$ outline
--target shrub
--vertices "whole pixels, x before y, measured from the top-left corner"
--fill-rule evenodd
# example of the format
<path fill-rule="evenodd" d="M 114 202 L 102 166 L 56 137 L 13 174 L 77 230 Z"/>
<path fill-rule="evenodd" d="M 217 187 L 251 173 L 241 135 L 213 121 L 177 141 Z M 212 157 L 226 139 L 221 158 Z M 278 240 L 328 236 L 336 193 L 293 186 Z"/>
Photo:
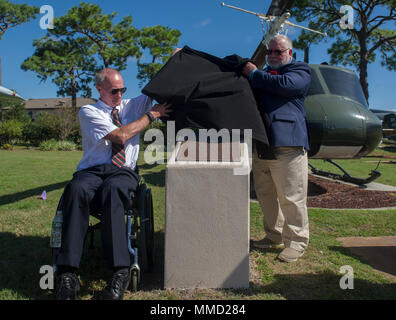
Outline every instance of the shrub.
<path fill-rule="evenodd" d="M 78 121 L 76 121 L 71 131 L 67 137 L 66 140 L 72 141 L 78 145 L 81 145 L 82 143 L 82 139 L 81 134 L 80 125 Z"/>
<path fill-rule="evenodd" d="M 5 150 L 9 150 L 12 151 L 13 150 L 13 146 L 9 144 L 5 143 L 7 144 L 3 144 L 1 148 L 1 149 Z"/>
<path fill-rule="evenodd" d="M 58 126 L 59 128 L 59 120 L 57 116 L 50 114 L 46 112 L 40 112 L 37 116 L 35 120 L 25 125 L 23 132 L 23 137 L 25 141 L 37 146 L 43 141 L 53 139 L 60 140 Z"/>
<path fill-rule="evenodd" d="M 74 142 L 70 141 L 58 141 L 58 151 L 74 151 L 78 149 L 76 144 Z"/>
<path fill-rule="evenodd" d="M 72 151 L 77 150 L 77 146 L 74 142 L 70 141 L 58 141 L 54 139 L 49 139 L 51 140 L 47 140 L 40 143 L 39 148 L 42 151 Z"/>
<path fill-rule="evenodd" d="M 71 119 L 71 115 L 60 111 L 55 114 L 51 114 L 46 112 L 40 112 L 35 119 L 35 120 L 25 125 L 23 132 L 23 138 L 26 142 L 36 146 L 40 145 L 41 142 L 52 139 L 58 141 L 72 141 L 76 144 L 81 144 L 81 136 L 79 122 Z"/>
<path fill-rule="evenodd" d="M 8 121 L 1 122 L 0 125 L 0 145 L 7 144 L 11 144 L 15 143 L 16 140 L 22 137 L 23 128 L 23 124 L 19 121 L 15 120 L 6 120 Z"/>
<path fill-rule="evenodd" d="M 59 134 L 59 140 L 70 140 L 71 136 L 75 135 L 75 130 L 77 125 L 77 129 L 79 132 L 79 127 L 78 114 L 77 110 L 69 104 L 66 104 L 57 110 L 56 115 L 58 119 L 59 124 L 58 128 Z M 77 143 L 79 143 L 73 139 L 75 139 L 73 136 L 72 140 Z"/>

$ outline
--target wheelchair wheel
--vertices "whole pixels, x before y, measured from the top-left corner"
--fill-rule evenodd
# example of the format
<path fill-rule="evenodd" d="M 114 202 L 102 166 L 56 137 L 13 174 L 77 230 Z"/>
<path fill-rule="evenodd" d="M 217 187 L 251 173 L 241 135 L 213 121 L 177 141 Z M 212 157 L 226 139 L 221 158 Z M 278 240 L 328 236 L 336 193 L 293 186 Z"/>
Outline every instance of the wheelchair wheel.
<path fill-rule="evenodd" d="M 150 189 L 146 189 L 145 192 L 144 208 L 142 208 L 140 224 L 139 240 L 138 242 L 140 259 L 141 263 L 141 267 L 144 272 L 151 272 L 153 268 L 155 252 L 154 247 L 154 218 L 152 197 Z"/>

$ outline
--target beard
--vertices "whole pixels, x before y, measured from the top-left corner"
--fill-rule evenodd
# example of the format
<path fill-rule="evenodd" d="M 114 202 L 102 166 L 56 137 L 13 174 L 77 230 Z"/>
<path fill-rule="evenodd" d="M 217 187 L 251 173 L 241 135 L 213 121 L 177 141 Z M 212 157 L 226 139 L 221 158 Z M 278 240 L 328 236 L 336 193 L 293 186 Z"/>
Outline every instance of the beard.
<path fill-rule="evenodd" d="M 279 61 L 267 61 L 267 64 L 270 68 L 275 70 L 280 68 L 281 67 L 290 63 L 292 59 L 290 58 L 289 60 L 285 62 Z"/>
<path fill-rule="evenodd" d="M 278 69 L 282 66 L 284 65 L 282 64 L 273 64 L 269 62 L 267 63 L 270 68 L 273 69 Z"/>

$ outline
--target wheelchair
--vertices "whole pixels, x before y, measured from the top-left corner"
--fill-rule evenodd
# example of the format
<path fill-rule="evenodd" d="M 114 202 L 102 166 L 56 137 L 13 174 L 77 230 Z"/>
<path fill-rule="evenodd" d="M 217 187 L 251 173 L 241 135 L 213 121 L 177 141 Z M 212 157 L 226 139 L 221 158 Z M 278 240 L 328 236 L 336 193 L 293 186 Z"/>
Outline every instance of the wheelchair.
<path fill-rule="evenodd" d="M 154 266 L 155 254 L 154 229 L 154 220 L 153 203 L 151 189 L 147 187 L 145 183 L 140 182 L 136 191 L 131 193 L 131 205 L 125 209 L 127 238 L 128 244 L 128 249 L 131 256 L 132 263 L 130 267 L 131 275 L 130 287 L 131 291 L 136 292 L 140 286 L 141 280 L 141 273 L 151 272 Z M 100 228 L 101 221 L 101 212 L 93 208 L 89 214 L 100 221 L 95 224 L 89 225 L 85 240 L 90 234 L 90 248 L 93 248 L 94 238 L 94 233 L 96 229 Z M 52 259 L 54 274 L 56 277 L 57 265 L 57 259 L 60 248 L 52 247 Z M 58 204 L 56 212 L 63 211 L 63 193 Z"/>

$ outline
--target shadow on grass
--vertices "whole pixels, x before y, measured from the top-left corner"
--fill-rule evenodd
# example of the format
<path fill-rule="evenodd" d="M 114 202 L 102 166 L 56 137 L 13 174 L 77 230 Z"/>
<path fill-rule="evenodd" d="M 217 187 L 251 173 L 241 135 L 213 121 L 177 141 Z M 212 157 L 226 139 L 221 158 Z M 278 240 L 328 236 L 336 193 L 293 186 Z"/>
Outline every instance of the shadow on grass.
<path fill-rule="evenodd" d="M 250 288 L 243 290 L 230 289 L 224 290 L 247 298 L 265 294 L 278 295 L 283 298 L 292 300 L 297 299 L 315 300 L 330 299 L 340 300 L 357 299 L 380 299 L 385 300 L 396 299 L 396 284 L 382 284 L 361 279 L 354 277 L 354 289 L 341 290 L 340 286 L 341 274 L 330 272 L 321 272 L 313 274 L 279 274 L 271 275 L 266 284 L 250 283 Z M 51 255 L 49 245 L 49 237 L 20 236 L 4 231 L 0 236 L 0 257 L 0 285 L 1 299 L 34 299 L 47 300 L 56 298 L 50 290 L 42 290 L 39 285 L 40 279 L 43 275 L 39 273 L 40 267 L 44 265 L 51 265 Z M 95 249 L 89 249 L 87 241 L 83 255 L 79 272 L 82 285 L 80 297 L 91 299 L 97 299 L 112 273 L 106 266 L 100 245 L 100 236 L 98 231 L 98 237 L 95 237 Z M 156 248 L 156 261 L 152 272 L 142 274 L 140 291 L 162 290 L 164 281 L 164 232 L 155 232 Z"/>
<path fill-rule="evenodd" d="M 149 170 L 158 166 L 158 164 L 157 163 L 149 164 L 145 162 L 146 163 L 140 164 L 138 166 L 140 171 L 141 170 Z"/>
<path fill-rule="evenodd" d="M 66 186 L 69 181 L 68 179 L 67 181 L 65 181 L 48 185 L 42 186 L 35 188 L 19 192 L 12 194 L 0 196 L 0 205 L 3 205 L 13 203 L 30 197 L 35 196 L 39 197 L 45 189 L 48 194 L 48 192 L 60 189 L 62 189 Z"/>
<path fill-rule="evenodd" d="M 41 289 L 39 283 L 43 274 L 40 274 L 40 268 L 44 265 L 51 265 L 51 254 L 49 246 L 49 237 L 27 236 L 18 236 L 13 233 L 3 232 L 0 235 L 0 241 L 1 245 L 0 250 L 0 291 L 5 290 L 10 292 L 2 294 L 1 299 L 47 299 L 49 296 L 48 291 Z"/>
<path fill-rule="evenodd" d="M 369 264 L 373 268 L 386 273 L 393 277 L 393 279 L 396 279 L 396 246 L 367 246 L 345 247 L 339 247 L 335 246 L 333 247 L 329 247 L 330 250 L 336 251 L 341 253 L 355 258 L 361 261 L 361 262 Z M 394 294 L 396 299 L 396 291 Z"/>
<path fill-rule="evenodd" d="M 252 296 L 260 294 L 276 294 L 288 300 L 351 300 L 355 299 L 360 300 L 392 300 L 396 299 L 395 293 L 396 288 L 396 284 L 381 284 L 355 278 L 353 282 L 355 288 L 342 290 L 340 287 L 340 280 L 343 275 L 330 272 L 322 272 L 313 274 L 277 274 L 272 277 L 272 281 L 267 285 L 259 285 L 251 283 L 249 289 L 245 291 L 231 290 L 235 293 L 247 296 Z"/>
<path fill-rule="evenodd" d="M 0 241 L 1 245 L 0 252 L 0 300 L 5 299 L 25 299 L 42 300 L 55 299 L 55 294 L 49 290 L 44 290 L 40 288 L 40 279 L 45 275 L 40 273 L 40 268 L 45 265 L 52 265 L 51 249 L 49 246 L 49 237 L 19 236 L 8 232 L 0 233 Z M 92 299 L 98 299 L 102 290 L 112 275 L 112 271 L 108 268 L 105 260 L 104 260 L 100 242 L 100 231 L 95 234 L 95 246 L 93 249 L 89 248 L 89 239 L 87 238 L 83 254 L 79 271 L 79 275 L 82 285 L 79 296 L 92 296 Z M 163 288 L 163 277 L 164 259 L 163 250 L 164 236 L 163 232 L 155 232 L 156 252 L 156 258 L 154 269 L 149 273 L 142 273 L 140 290 L 148 291 Z"/>
<path fill-rule="evenodd" d="M 80 295 L 92 295 L 92 299 L 96 300 L 100 298 L 101 291 L 112 276 L 112 270 L 108 268 L 107 264 L 103 257 L 103 252 L 101 248 L 100 235 L 100 231 L 95 234 L 94 248 L 89 248 L 89 240 L 87 241 L 81 262 L 79 273 L 82 284 Z M 163 289 L 164 283 L 164 235 L 163 231 L 158 231 L 154 233 L 155 249 L 155 259 L 153 269 L 149 272 L 145 272 L 141 271 L 141 281 L 139 287 L 139 291 L 144 291 L 159 290 Z M 104 280 L 102 285 L 95 284 L 99 280 Z"/>
<path fill-rule="evenodd" d="M 282 298 L 290 300 L 368 300 L 392 300 L 396 299 L 396 283 L 380 283 L 376 280 L 371 281 L 358 278 L 354 274 L 354 289 L 341 289 L 340 282 L 344 274 L 325 271 L 326 272 L 293 274 L 273 274 L 273 272 L 264 275 L 266 284 L 259 284 L 251 282 L 248 290 L 235 290 L 231 289 L 231 292 L 247 296 L 253 296 L 266 294 L 278 295 Z M 334 247 L 330 247 L 331 250 L 336 250 L 343 254 L 359 258 L 359 257 L 350 252 L 347 248 Z M 282 250 L 278 249 L 265 249 L 265 253 L 278 253 Z M 253 248 L 251 240 L 250 244 L 251 252 L 257 251 L 261 252 L 264 250 Z M 282 264 L 288 264 L 275 258 L 277 263 Z"/>
<path fill-rule="evenodd" d="M 144 177 L 145 182 L 151 185 L 157 186 L 160 187 L 164 187 L 165 185 L 165 170 L 163 170 L 159 172 L 148 173 L 142 174 L 143 179 Z"/>
<path fill-rule="evenodd" d="M 155 260 L 153 269 L 151 272 L 143 273 L 142 276 L 142 280 L 140 290 L 145 291 L 158 290 L 162 290 L 164 287 L 164 240 L 165 236 L 163 231 L 158 231 L 154 233 L 155 241 Z"/>

